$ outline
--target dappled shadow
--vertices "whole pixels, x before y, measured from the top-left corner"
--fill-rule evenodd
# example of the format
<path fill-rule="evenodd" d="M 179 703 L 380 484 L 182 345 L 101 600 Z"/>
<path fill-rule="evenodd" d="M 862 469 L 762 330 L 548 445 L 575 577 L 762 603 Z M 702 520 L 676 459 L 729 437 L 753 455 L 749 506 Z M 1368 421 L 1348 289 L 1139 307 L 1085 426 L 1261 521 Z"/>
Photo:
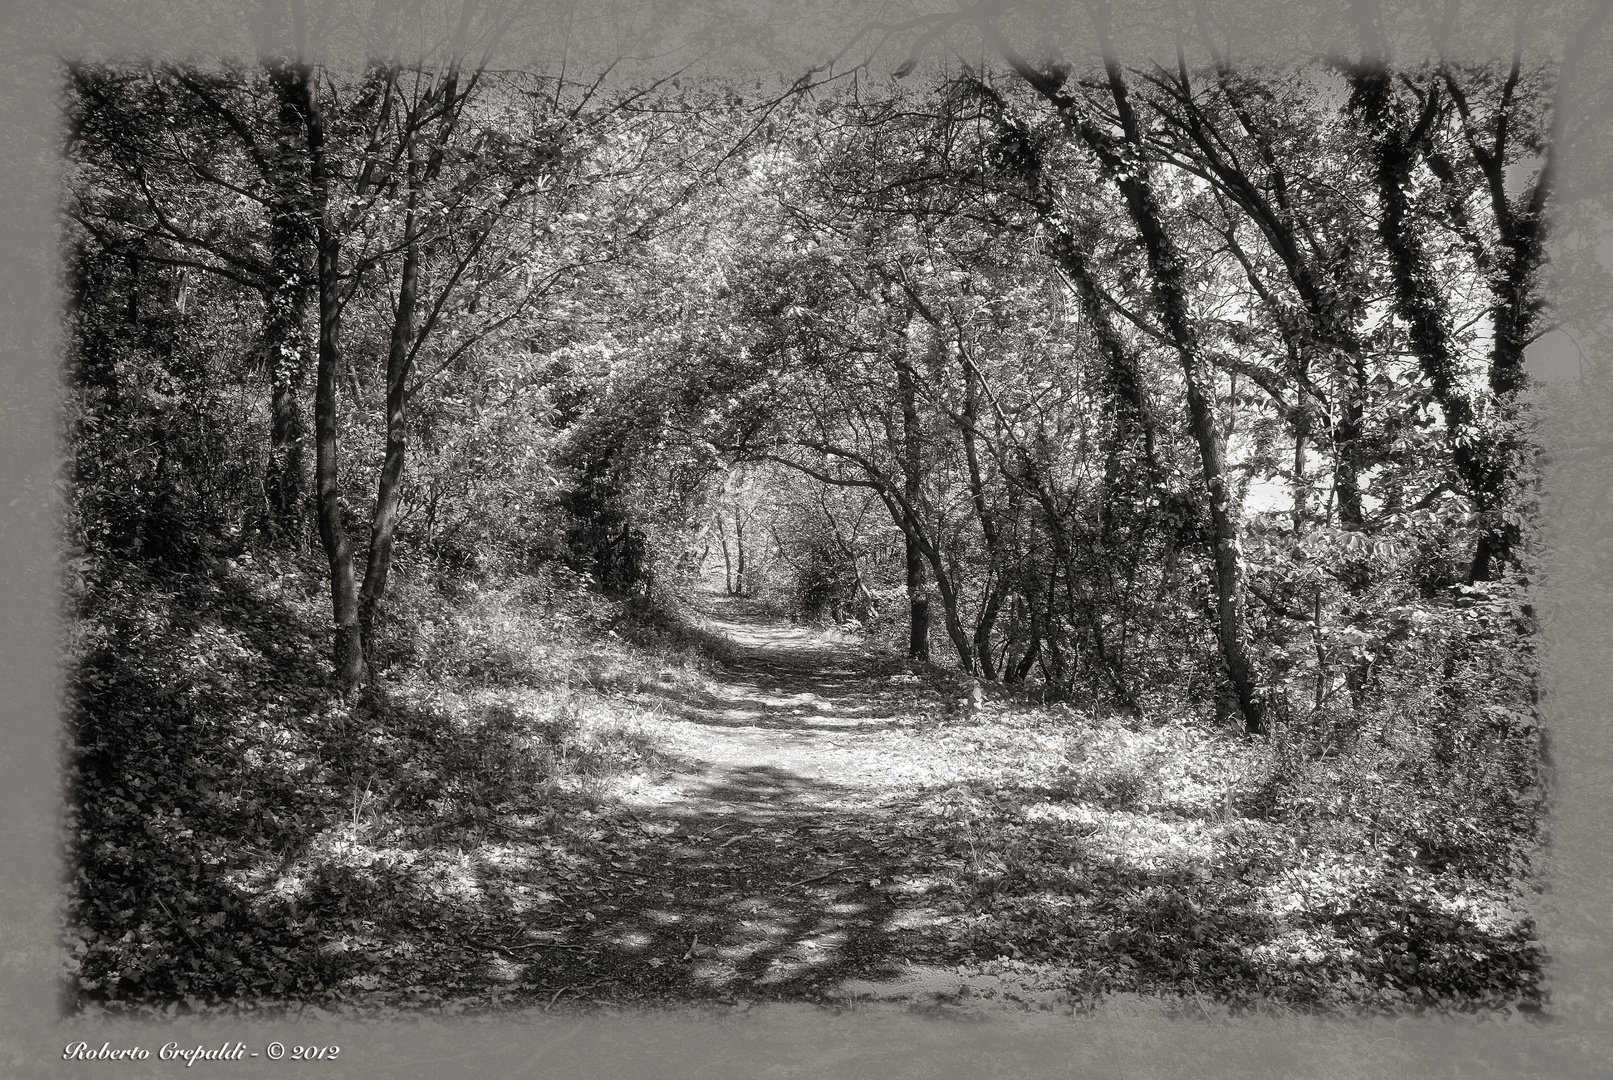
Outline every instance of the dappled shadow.
<path fill-rule="evenodd" d="M 909 666 L 890 654 L 845 643 L 825 641 L 821 633 L 784 623 L 753 602 L 710 596 L 698 610 L 704 624 L 689 632 L 693 641 L 721 643 L 707 646 L 723 672 L 723 679 L 705 686 L 657 686 L 644 689 L 644 697 L 672 716 L 704 726 L 797 732 L 845 733 L 893 728 L 914 721 L 912 693 L 901 693 L 920 681 L 909 673 Z"/>
<path fill-rule="evenodd" d="M 557 762 L 574 749 L 575 729 L 493 700 L 451 715 L 427 701 L 379 694 L 348 710 L 319 693 L 325 669 L 306 641 L 318 640 L 317 604 L 266 593 L 261 583 L 215 574 L 194 578 L 158 605 L 146 599 L 111 618 L 113 634 L 80 665 L 77 909 L 87 933 L 78 954 L 84 997 L 101 1001 L 348 1001 L 361 1008 L 500 1007 L 755 1000 L 839 1001 L 870 992 L 950 1008 L 971 993 L 1011 995 L 1049 1009 L 1121 990 L 1181 993 L 1234 1003 L 1273 997 L 1306 1006 L 1354 955 L 1408 1001 L 1407 987 L 1479 1001 L 1527 984 L 1538 973 L 1530 943 L 1420 893 L 1400 898 L 1395 878 L 1375 877 L 1328 909 L 1279 920 L 1259 891 L 1278 860 L 1223 847 L 1160 860 L 1125 842 L 1101 844 L 1088 817 L 1029 818 L 1030 801 L 1141 817 L 1136 783 L 1088 770 L 1079 784 L 1041 790 L 960 784 L 957 799 L 840 769 L 817 748 L 910 724 L 915 707 L 944 707 L 940 691 L 892 659 L 726 608 L 721 676 L 708 685 L 651 681 L 607 700 L 685 721 L 709 740 L 705 752 L 638 746 L 638 771 L 661 786 L 563 783 Z M 1001 964 L 1026 973 L 1015 991 Z M 1361 979 L 1361 1000 L 1385 1000 Z"/>
<path fill-rule="evenodd" d="M 322 631 L 305 596 L 219 569 L 158 577 L 132 565 L 101 587 L 110 598 L 98 613 L 95 639 L 79 642 L 79 656 L 69 675 L 68 725 L 73 741 L 69 795 L 77 828 L 67 854 L 76 874 L 70 902 L 77 916 L 79 989 L 87 998 L 105 1000 L 179 1000 L 189 995 L 281 996 L 313 991 L 340 976 L 338 958 L 320 950 L 319 934 L 294 909 L 267 913 L 244 882 L 256 875 L 272 886 L 278 872 L 305 853 L 321 824 L 340 817 L 344 785 L 333 776 L 348 771 L 352 719 L 321 692 L 329 674 L 315 650 Z"/>
<path fill-rule="evenodd" d="M 1164 860 L 1099 845 L 1081 823 L 1025 820 L 1022 791 L 979 816 L 939 817 L 923 793 L 870 786 L 786 766 L 804 759 L 782 748 L 858 731 L 833 714 L 861 705 L 869 725 L 902 723 L 902 706 L 887 681 L 903 667 L 758 618 L 730 636 L 721 685 L 703 694 L 652 692 L 671 714 L 720 733 L 755 728 L 764 756 L 687 771 L 678 798 L 602 807 L 599 819 L 606 858 L 590 906 L 571 912 L 560 950 L 531 945 L 539 957 L 502 971 L 511 994 L 535 991 L 593 1001 L 663 1003 L 684 1000 L 837 1000 L 871 992 L 923 1005 L 956 1005 L 971 993 L 1015 995 L 1011 981 L 978 973 L 1002 960 L 1036 974 L 1019 978 L 1019 1007 L 1048 1007 L 1123 990 L 1189 995 L 1196 1001 L 1339 1006 L 1327 967 L 1350 955 L 1372 955 L 1369 971 L 1401 971 L 1392 987 L 1369 986 L 1372 976 L 1356 976 L 1357 1000 L 1420 1002 L 1486 1000 L 1486 986 L 1527 986 L 1535 957 L 1521 938 L 1445 914 L 1426 934 L 1416 918 L 1389 922 L 1373 895 L 1395 888 L 1387 878 L 1324 912 L 1279 918 L 1259 890 L 1269 864 L 1229 847 Z M 1135 796 L 1105 783 L 1062 796 L 1124 811 Z M 1467 965 L 1441 970 L 1428 965 L 1450 940 L 1461 940 Z M 513 942 L 530 933 L 516 918 L 506 925 Z M 768 742 L 787 732 L 799 743 Z"/>
<path fill-rule="evenodd" d="M 607 815 L 602 887 L 580 918 L 574 909 L 560 950 L 529 943 L 542 957 L 520 972 L 508 972 L 514 990 L 536 977 L 546 989 L 585 988 L 613 1001 L 761 998 L 835 999 L 842 979 L 896 979 L 916 963 L 942 960 L 949 949 L 934 912 L 927 911 L 915 877 L 935 869 L 911 843 L 895 816 L 842 809 L 848 795 L 866 801 L 866 793 L 760 764 L 713 777 L 690 790 L 686 808 Z M 515 941 L 533 932 L 512 919 L 506 926 Z"/>
<path fill-rule="evenodd" d="M 67 1003 L 315 1001 L 369 992 L 378 971 L 434 1000 L 454 995 L 466 970 L 479 981 L 486 947 L 477 940 L 506 899 L 493 879 L 484 893 L 467 866 L 467 854 L 499 839 L 507 818 L 545 841 L 539 866 L 587 866 L 561 825 L 598 804 L 584 792 L 555 785 L 556 759 L 587 752 L 559 747 L 575 726 L 565 715 L 533 718 L 493 699 L 455 710 L 376 689 L 351 706 L 330 695 L 328 608 L 317 572 L 290 562 L 260 569 L 217 563 L 189 573 L 131 564 L 108 569 L 94 619 L 81 625 L 69 676 L 69 800 L 75 829 L 69 847 L 75 993 Z M 533 678 L 537 666 L 494 641 L 458 650 L 442 681 L 485 688 Z M 622 734 L 620 752 L 649 759 L 632 733 Z"/>
<path fill-rule="evenodd" d="M 718 728 L 748 728 L 808 732 L 841 732 L 897 726 L 910 719 L 898 701 L 883 701 L 866 691 L 859 695 L 854 686 L 817 686 L 795 693 L 789 692 L 790 684 L 778 680 L 769 685 L 756 681 L 731 685 L 726 692 L 684 688 L 650 688 L 643 692 L 647 700 L 657 703 L 665 713 L 701 725 Z"/>

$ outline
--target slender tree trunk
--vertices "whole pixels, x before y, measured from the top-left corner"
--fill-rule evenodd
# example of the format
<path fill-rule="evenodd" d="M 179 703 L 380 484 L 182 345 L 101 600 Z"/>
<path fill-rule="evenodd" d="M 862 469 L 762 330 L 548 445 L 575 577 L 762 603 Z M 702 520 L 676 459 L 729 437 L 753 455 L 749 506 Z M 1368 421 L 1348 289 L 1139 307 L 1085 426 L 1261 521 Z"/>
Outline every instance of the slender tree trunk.
<path fill-rule="evenodd" d="M 721 512 L 716 519 L 720 547 L 724 563 L 725 579 L 725 595 L 731 596 L 735 594 L 731 554 L 726 535 L 726 529 Z"/>
<path fill-rule="evenodd" d="M 944 626 L 964 669 L 972 673 L 976 671 L 976 660 L 973 642 L 963 627 L 960 612 L 959 598 L 952 575 L 948 573 L 942 561 L 940 549 L 933 543 L 924 541 L 920 533 L 920 551 L 929 564 L 942 604 Z"/>
<path fill-rule="evenodd" d="M 1309 497 L 1308 483 L 1305 476 L 1306 462 L 1305 444 L 1310 431 L 1309 413 L 1304 413 L 1296 422 L 1294 429 L 1294 446 L 1291 514 L 1294 534 L 1298 536 L 1302 530 L 1308 513 Z"/>
<path fill-rule="evenodd" d="M 987 678 L 995 678 L 995 668 L 990 651 L 990 636 L 1001 600 L 1000 591 L 989 590 L 971 640 L 962 627 L 959 599 L 952 578 L 941 564 L 939 550 L 921 549 L 930 562 L 943 603 L 947 631 L 958 651 L 965 670 L 984 673 Z M 980 373 L 960 341 L 959 356 L 964 373 L 965 399 L 962 413 L 950 415 L 960 432 L 969 469 L 971 496 L 982 531 L 989 562 L 995 570 L 999 545 L 996 523 L 986 500 L 977 446 Z M 932 355 L 932 366 L 938 366 L 941 352 L 941 337 L 946 328 L 940 317 L 922 301 L 914 290 L 907 288 L 914 307 L 934 329 L 936 347 Z M 904 432 L 915 430 L 916 412 L 910 414 L 908 408 L 913 399 L 911 370 L 900 368 L 899 380 L 905 372 L 909 383 L 903 392 Z M 914 441 L 908 435 L 909 455 L 907 474 L 917 476 L 919 465 L 911 450 Z M 908 506 L 914 507 L 918 492 L 916 484 L 908 493 Z"/>
<path fill-rule="evenodd" d="M 1337 397 L 1341 406 L 1341 414 L 1332 431 L 1335 448 L 1334 478 L 1340 522 L 1348 527 L 1359 527 L 1364 520 L 1360 475 L 1362 466 L 1361 439 L 1364 432 L 1364 397 L 1366 377 L 1365 366 L 1357 352 L 1351 359 L 1349 370 L 1341 373 L 1337 386 Z"/>
<path fill-rule="evenodd" d="M 1243 569 L 1236 515 L 1226 475 L 1224 450 L 1208 388 L 1212 384 L 1190 315 L 1183 279 L 1185 264 L 1166 231 L 1147 167 L 1140 158 L 1143 148 L 1119 64 L 1108 38 L 1108 4 L 1099 3 L 1099 32 L 1110 87 L 1134 161 L 1128 169 L 1105 134 L 1089 122 L 1081 125 L 1081 133 L 1115 177 L 1144 243 L 1162 316 L 1179 354 L 1192 432 L 1200 452 L 1203 479 L 1209 494 L 1213 533 L 1218 636 L 1224 665 L 1248 734 L 1264 732 L 1264 706 L 1247 643 Z"/>
<path fill-rule="evenodd" d="M 124 315 L 125 321 L 131 332 L 139 333 L 141 318 L 141 275 L 142 261 L 137 255 L 131 254 L 126 257 L 126 267 L 130 282 Z"/>
<path fill-rule="evenodd" d="M 972 359 L 960 352 L 963 366 L 965 389 L 962 436 L 969 473 L 971 497 L 981 529 L 989 566 L 988 579 L 992 577 L 1000 563 L 1000 537 L 995 516 L 987 502 L 983 476 L 976 443 L 979 411 L 979 373 Z M 992 654 L 991 637 L 1004 594 L 1003 582 L 998 578 L 991 582 L 975 628 L 972 645 L 975 670 L 986 680 L 996 680 L 997 674 Z"/>
<path fill-rule="evenodd" d="M 904 522 L 903 527 L 905 546 L 906 584 L 909 600 L 909 641 L 908 652 L 910 659 L 927 661 L 929 657 L 930 598 L 925 587 L 925 564 L 919 541 L 916 522 Z M 904 359 L 897 363 L 898 392 L 903 419 L 903 451 L 904 495 L 908 507 L 916 514 L 921 495 L 922 433 L 920 429 L 913 372 Z"/>
<path fill-rule="evenodd" d="M 909 582 L 916 578 L 922 583 L 926 566 L 933 575 L 937 592 L 941 598 L 945 629 L 965 670 L 973 672 L 975 663 L 973 645 L 961 622 L 957 591 L 943 561 L 940 549 L 931 541 L 925 538 L 922 524 L 913 511 L 911 502 L 905 507 L 887 491 L 880 490 L 895 523 L 903 530 L 907 546 Z M 930 599 L 927 593 L 919 592 L 920 604 L 914 605 L 910 633 L 910 656 L 914 659 L 928 659 L 928 631 L 930 616 Z M 914 652 L 921 644 L 923 656 Z M 918 635 L 921 630 L 924 636 L 921 640 Z"/>
<path fill-rule="evenodd" d="M 744 596 L 746 587 L 746 559 L 744 543 L 744 522 L 740 512 L 736 506 L 735 513 L 735 542 L 737 561 L 737 571 L 735 577 L 735 591 L 737 595 Z"/>
<path fill-rule="evenodd" d="M 263 524 L 270 537 L 294 541 L 302 548 L 306 499 L 304 483 L 306 434 L 304 428 L 301 392 L 306 380 L 306 352 L 300 340 L 306 297 L 297 295 L 298 288 L 287 283 L 270 291 L 268 299 L 270 314 L 264 331 L 266 360 L 271 380 L 270 450 L 263 483 L 269 507 Z"/>
<path fill-rule="evenodd" d="M 1007 674 L 1007 682 L 1021 685 L 1027 678 L 1031 669 L 1040 657 L 1042 629 L 1039 610 L 1031 597 L 1027 596 L 1026 600 L 1029 642 L 1025 652 L 1010 668 Z"/>
<path fill-rule="evenodd" d="M 336 389 L 340 364 L 339 235 L 332 226 L 333 206 L 325 144 L 325 125 L 308 62 L 299 59 L 292 74 L 306 129 L 310 179 L 316 228 L 319 326 L 315 400 L 316 505 L 320 537 L 329 562 L 334 626 L 333 660 L 338 691 L 347 696 L 355 692 L 363 680 L 363 656 L 358 617 L 358 595 L 353 554 L 343 519 L 345 506 L 338 480 L 339 449 Z M 306 39 L 299 27 L 299 45 Z M 300 5 L 293 10 L 303 16 Z"/>
<path fill-rule="evenodd" d="M 1000 612 L 1004 592 L 1000 582 L 994 584 L 988 593 L 977 621 L 972 643 L 977 671 L 982 678 L 994 681 L 999 677 L 992 651 L 991 637 Z"/>
<path fill-rule="evenodd" d="M 374 626 L 385 592 L 392 559 L 407 449 L 406 394 L 414 341 L 414 319 L 418 299 L 420 251 L 417 234 L 415 167 L 412 148 L 406 175 L 410 186 L 405 213 L 404 241 L 397 307 L 389 345 L 386 372 L 386 442 L 369 542 L 368 554 L 360 600 L 359 620 L 366 662 L 374 655 Z"/>

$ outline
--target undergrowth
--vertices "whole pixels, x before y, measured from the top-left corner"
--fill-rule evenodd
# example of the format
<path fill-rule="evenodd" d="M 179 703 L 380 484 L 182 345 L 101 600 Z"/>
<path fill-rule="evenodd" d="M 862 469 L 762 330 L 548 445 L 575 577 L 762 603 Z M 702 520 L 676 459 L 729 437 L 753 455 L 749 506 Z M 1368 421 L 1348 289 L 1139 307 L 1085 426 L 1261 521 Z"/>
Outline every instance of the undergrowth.
<path fill-rule="evenodd" d="M 318 565 L 251 553 L 187 572 L 111 563 L 93 569 L 75 597 L 67 666 L 68 935 L 73 1003 L 248 1007 L 339 1000 L 376 982 L 380 963 L 392 982 L 442 983 L 433 974 L 513 908 L 466 854 L 498 838 L 499 822 L 515 814 L 545 839 L 544 880 L 574 881 L 599 853 L 589 823 L 610 778 L 667 765 L 642 709 L 622 706 L 621 693 L 697 679 L 711 661 L 674 640 L 649 605 L 608 600 L 562 569 L 542 576 L 457 584 L 405 577 L 395 588 L 375 654 L 376 684 L 351 706 L 329 695 L 328 614 Z"/>
<path fill-rule="evenodd" d="M 1540 787 L 1519 764 L 1533 759 L 1529 743 L 1457 766 L 1437 764 L 1422 735 L 1401 724 L 1368 721 L 1325 756 L 1304 732 L 1263 743 L 1245 742 L 1186 724 L 1092 715 L 1013 704 L 931 728 L 923 739 L 930 766 L 912 806 L 945 822 L 951 836 L 956 944 L 979 971 L 1001 960 L 1052 965 L 1078 1000 L 1130 992 L 1193 994 L 1235 1009 L 1533 1011 L 1542 1005 L 1541 952 L 1531 909 Z"/>
<path fill-rule="evenodd" d="M 128 1011 L 449 1006 L 516 986 L 535 1000 L 603 976 L 585 951 L 560 953 L 571 966 L 552 988 L 530 949 L 584 949 L 566 933 L 642 934 L 611 911 L 667 868 L 671 826 L 636 820 L 619 795 L 685 766 L 671 748 L 699 724 L 701 702 L 726 710 L 721 667 L 738 648 L 652 591 L 609 600 L 569 572 L 469 582 L 403 575 L 380 624 L 372 687 L 353 705 L 330 696 L 321 566 L 251 555 L 185 572 L 111 563 L 86 576 L 71 623 L 68 769 L 70 1006 Z M 874 724 L 847 747 L 876 786 L 822 840 L 885 852 L 931 909 L 912 954 L 977 971 L 1032 969 L 1080 1003 L 1119 993 L 1174 994 L 1236 1010 L 1534 1010 L 1541 1002 L 1541 956 L 1529 908 L 1540 801 L 1539 744 L 1517 667 L 1492 637 L 1469 631 L 1379 674 L 1357 704 L 1289 718 L 1266 740 L 1245 740 L 1193 714 L 1120 715 L 993 687 L 980 699 L 966 677 L 861 646 L 838 709 Z M 778 881 L 759 876 L 756 851 L 711 840 L 710 857 L 728 850 L 757 902 L 799 903 L 800 853 L 784 849 L 784 829 L 731 837 L 769 851 Z M 671 978 L 678 958 L 654 968 L 627 947 L 610 961 L 619 980 Z M 658 901 L 675 912 L 701 901 L 673 892 Z"/>

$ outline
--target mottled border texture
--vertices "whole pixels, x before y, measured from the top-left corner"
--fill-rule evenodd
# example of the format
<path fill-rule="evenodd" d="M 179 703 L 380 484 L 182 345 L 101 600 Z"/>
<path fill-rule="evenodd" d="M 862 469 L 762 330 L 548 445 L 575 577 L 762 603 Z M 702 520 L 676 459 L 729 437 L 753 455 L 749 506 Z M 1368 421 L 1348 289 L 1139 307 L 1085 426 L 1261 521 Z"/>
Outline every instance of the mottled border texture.
<path fill-rule="evenodd" d="M 1550 884 L 1538 912 L 1550 957 L 1548 1021 L 1205 1021 L 1163 1019 L 1134 1001 L 1093 1020 L 1045 1017 L 969 1024 L 873 1009 L 833 1013 L 806 1007 L 759 1008 L 741 1015 L 676 1013 L 332 1024 L 110 1023 L 63 1017 L 57 928 L 62 894 L 58 767 L 60 752 L 56 514 L 60 497 L 57 411 L 61 348 L 56 240 L 59 61 L 69 58 L 240 54 L 249 0 L 42 0 L 14 3 L 0 5 L 0 206 L 0 574 L 0 706 L 8 725 L 0 749 L 0 995 L 0 1076 L 173 1076 L 186 1062 L 158 1059 L 158 1047 L 338 1043 L 339 1062 L 196 1061 L 197 1075 L 376 1077 L 764 1077 L 808 1076 L 1421 1077 L 1605 1076 L 1613 1056 L 1613 980 L 1606 904 L 1613 853 L 1613 754 L 1609 750 L 1613 688 L 1613 565 L 1594 556 L 1613 511 L 1596 505 L 1613 461 L 1613 367 L 1587 333 L 1602 311 L 1567 311 L 1574 338 L 1557 333 L 1539 343 L 1530 368 L 1561 389 L 1544 415 L 1544 442 L 1551 451 L 1550 568 L 1539 601 L 1547 636 L 1548 686 L 1542 700 L 1553 753 Z M 1608 206 L 1613 25 L 1585 46 L 1565 135 L 1565 200 L 1580 207 Z M 1313 53 L 1343 36 L 1349 0 L 1205 0 L 1247 27 L 1245 56 Z M 868 22 L 947 8 L 946 0 L 877 6 L 860 0 L 727 0 L 774 19 L 805 67 Z M 1519 2 L 1468 0 L 1460 32 L 1470 56 L 1505 55 Z M 153 1052 L 143 1061 L 63 1061 L 64 1046 L 83 1040 L 92 1048 L 142 1045 Z M 1567 27 L 1600 0 L 1544 0 L 1536 14 Z M 1129 47 L 1174 59 L 1173 43 L 1136 40 Z M 891 70 L 905 57 L 895 46 L 871 70 Z M 1161 3 L 1165 0 L 1116 0 L 1120 11 Z M 1416 13 L 1417 0 L 1385 0 L 1386 6 Z M 600 4 L 573 0 L 596 17 Z M 719 0 L 682 0 L 685 9 Z M 1601 261 L 1613 265 L 1613 241 Z"/>

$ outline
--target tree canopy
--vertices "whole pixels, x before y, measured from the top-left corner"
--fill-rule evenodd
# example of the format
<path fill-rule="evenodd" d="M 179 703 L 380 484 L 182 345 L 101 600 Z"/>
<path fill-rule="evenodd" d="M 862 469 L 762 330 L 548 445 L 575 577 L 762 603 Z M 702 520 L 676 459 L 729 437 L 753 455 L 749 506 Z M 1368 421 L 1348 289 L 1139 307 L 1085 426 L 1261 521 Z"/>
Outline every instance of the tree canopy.
<path fill-rule="evenodd" d="M 1541 461 L 1527 350 L 1559 326 L 1554 306 L 1552 244 L 1562 220 L 1563 99 L 1592 64 L 1606 9 L 1566 2 L 1517 8 L 1494 55 L 1475 50 L 1462 3 L 1418 15 L 1366 1 L 1339 9 L 1334 49 L 1251 55 L 1238 22 L 1211 3 L 1147 11 L 1111 4 L 963 6 L 868 23 L 825 58 L 776 75 L 718 74 L 685 45 L 728 17 L 699 5 L 636 25 L 626 39 L 540 7 L 490 0 L 361 13 L 298 1 L 259 12 L 249 60 L 68 63 L 63 243 L 69 297 L 70 540 L 80 618 L 112 610 L 125 568 L 185 574 L 231 560 L 317 554 L 330 623 L 313 637 L 315 681 L 345 708 L 377 706 L 423 615 L 387 612 L 402 580 L 559 579 L 612 596 L 689 594 L 705 579 L 803 621 L 828 621 L 970 681 L 1020 695 L 1330 749 L 1410 723 L 1420 746 L 1475 805 L 1527 787 L 1533 759 Z M 714 40 L 770 50 L 741 19 Z"/>

